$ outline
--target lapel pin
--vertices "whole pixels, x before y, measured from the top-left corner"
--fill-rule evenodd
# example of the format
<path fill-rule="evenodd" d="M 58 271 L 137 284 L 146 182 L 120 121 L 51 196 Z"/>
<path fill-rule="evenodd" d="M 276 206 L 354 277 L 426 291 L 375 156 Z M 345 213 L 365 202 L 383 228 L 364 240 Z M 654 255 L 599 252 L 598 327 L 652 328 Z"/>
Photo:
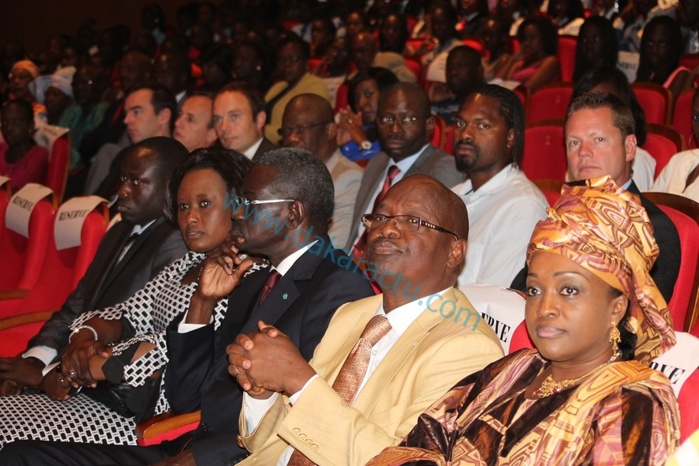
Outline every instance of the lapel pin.
<path fill-rule="evenodd" d="M 285 292 L 282 296 L 282 297 L 285 301 L 288 297 L 288 294 L 286 293 Z"/>

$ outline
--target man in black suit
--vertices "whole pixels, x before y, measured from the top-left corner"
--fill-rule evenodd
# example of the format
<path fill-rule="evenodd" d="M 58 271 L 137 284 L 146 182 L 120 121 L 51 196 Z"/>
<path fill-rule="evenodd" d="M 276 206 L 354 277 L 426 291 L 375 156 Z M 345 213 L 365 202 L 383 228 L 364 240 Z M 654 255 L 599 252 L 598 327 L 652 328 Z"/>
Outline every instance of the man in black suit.
<path fill-rule="evenodd" d="M 189 154 L 182 145 L 170 138 L 160 137 L 146 140 L 130 148 L 121 166 L 122 182 L 118 192 L 118 207 L 123 219 L 109 230 L 103 238 L 93 260 L 85 274 L 64 304 L 29 342 L 27 351 L 21 357 L 0 359 L 0 395 L 9 395 L 19 393 L 25 388 L 38 389 L 42 380 L 42 369 L 53 361 L 67 344 L 70 332 L 69 325 L 78 315 L 91 310 L 104 308 L 124 301 L 141 288 L 163 268 L 174 260 L 183 256 L 187 250 L 178 231 L 165 221 L 162 214 L 168 182 L 175 168 Z"/>
<path fill-rule="evenodd" d="M 310 359 L 335 310 L 343 304 L 371 295 L 371 287 L 347 255 L 332 247 L 327 231 L 333 208 L 333 181 L 325 165 L 309 151 L 288 148 L 271 151 L 257 158 L 243 185 L 242 198 L 237 198 L 232 239 L 229 244 L 207 258 L 200 277 L 199 286 L 180 322 L 174 322 L 167 335 L 170 360 L 165 377 L 167 396 L 172 408 L 180 413 L 201 409 L 201 421 L 187 450 L 172 457 L 190 437 L 150 447 L 116 446 L 26 441 L 7 445 L 0 455 L 3 464 L 147 464 L 163 460 L 159 465 L 220 465 L 231 464 L 247 455 L 247 451 L 237 445 L 238 419 L 242 403 L 242 392 L 235 379 L 228 374 L 226 347 L 239 334 L 256 330 L 260 320 L 275 326 L 288 335 L 306 359 Z M 216 333 L 211 320 L 214 303 L 228 294 L 229 310 Z M 253 262 L 238 255 L 241 251 L 267 257 L 272 267 L 245 275 Z M 276 272 L 281 275 L 274 286 L 270 280 Z"/>
<path fill-rule="evenodd" d="M 464 181 L 464 175 L 455 169 L 454 158 L 430 144 L 435 122 L 434 118 L 430 113 L 430 103 L 426 92 L 416 85 L 409 83 L 397 83 L 381 94 L 376 120 L 379 139 L 383 151 L 371 159 L 364 172 L 355 205 L 349 240 L 345 248 L 350 251 L 364 232 L 364 228 L 361 224 L 361 216 L 372 211 L 377 197 L 386 183 L 391 186 L 405 177 L 415 174 L 422 174 L 432 176 L 450 188 Z"/>
<path fill-rule="evenodd" d="M 595 93 L 580 96 L 573 100 L 569 106 L 565 124 L 565 139 L 569 172 L 573 180 L 581 180 L 608 175 L 613 179 L 618 186 L 640 196 L 641 201 L 649 216 L 660 253 L 651 271 L 651 275 L 666 301 L 670 300 L 679 271 L 681 254 L 679 237 L 676 228 L 667 215 L 641 194 L 631 177 L 631 167 L 636 151 L 636 140 L 634 119 L 630 109 L 614 95 Z"/>
<path fill-rule="evenodd" d="M 264 98 L 259 90 L 247 83 L 239 81 L 224 86 L 215 96 L 213 107 L 213 124 L 220 143 L 223 147 L 240 152 L 251 159 L 278 147 L 263 135 L 266 119 Z"/>

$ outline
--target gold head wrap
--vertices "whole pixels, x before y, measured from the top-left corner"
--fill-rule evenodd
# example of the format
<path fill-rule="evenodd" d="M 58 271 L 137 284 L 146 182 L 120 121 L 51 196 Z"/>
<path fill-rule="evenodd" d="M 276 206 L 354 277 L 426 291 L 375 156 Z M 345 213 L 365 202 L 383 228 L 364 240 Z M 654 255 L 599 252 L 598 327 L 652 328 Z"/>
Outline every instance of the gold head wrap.
<path fill-rule="evenodd" d="M 32 77 L 32 79 L 36 79 L 40 74 L 38 67 L 30 60 L 22 60 L 13 64 L 11 70 L 19 69 L 26 70 Z"/>
<path fill-rule="evenodd" d="M 659 253 L 649 218 L 637 196 L 617 186 L 609 176 L 587 180 L 582 186 L 564 186 L 560 198 L 553 208 L 548 208 L 548 217 L 537 224 L 527 251 L 527 264 L 535 252 L 544 251 L 559 254 L 573 261 L 586 269 L 614 288 L 621 291 L 630 301 L 628 329 L 637 335 L 635 359 L 647 363 L 674 345 L 675 339 L 671 318 L 665 301 L 649 273 Z"/>

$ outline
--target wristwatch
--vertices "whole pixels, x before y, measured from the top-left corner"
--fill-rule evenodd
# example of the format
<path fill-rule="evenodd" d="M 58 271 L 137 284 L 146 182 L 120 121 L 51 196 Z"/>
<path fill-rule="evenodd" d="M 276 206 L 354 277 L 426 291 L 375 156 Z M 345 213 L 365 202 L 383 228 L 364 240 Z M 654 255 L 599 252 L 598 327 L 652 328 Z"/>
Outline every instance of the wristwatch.
<path fill-rule="evenodd" d="M 372 144 L 370 141 L 366 140 L 364 140 L 359 146 L 361 150 L 369 150 L 372 148 Z"/>

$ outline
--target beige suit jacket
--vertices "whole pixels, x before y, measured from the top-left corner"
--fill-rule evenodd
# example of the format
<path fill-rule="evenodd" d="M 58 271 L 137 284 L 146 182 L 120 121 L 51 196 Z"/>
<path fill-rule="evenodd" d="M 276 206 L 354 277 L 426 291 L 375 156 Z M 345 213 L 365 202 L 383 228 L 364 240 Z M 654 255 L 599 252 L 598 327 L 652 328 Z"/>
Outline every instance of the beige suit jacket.
<path fill-rule="evenodd" d="M 334 152 L 326 163 L 326 166 L 330 172 L 334 185 L 334 207 L 332 219 L 329 229 L 328 235 L 336 247 L 343 247 L 348 240 L 353 217 L 354 207 L 362 177 L 363 171 L 360 166 L 344 157 L 339 149 Z"/>
<path fill-rule="evenodd" d="M 320 376 L 308 385 L 292 409 L 286 397 L 280 397 L 253 434 L 248 436 L 243 413 L 240 418 L 244 445 L 254 454 L 240 464 L 274 465 L 285 448 L 290 445 L 299 450 L 318 465 L 337 466 L 345 465 L 362 466 L 385 447 L 398 444 L 416 423 L 418 416 L 457 382 L 503 355 L 498 338 L 460 291 L 450 288 L 442 297 L 434 296 L 422 299 L 426 308 L 397 341 L 369 379 L 350 407 L 344 403 L 331 386 L 347 356 L 369 320 L 373 317 L 382 299 L 381 295 L 346 304 L 337 311 L 315 352 L 311 364 Z"/>

